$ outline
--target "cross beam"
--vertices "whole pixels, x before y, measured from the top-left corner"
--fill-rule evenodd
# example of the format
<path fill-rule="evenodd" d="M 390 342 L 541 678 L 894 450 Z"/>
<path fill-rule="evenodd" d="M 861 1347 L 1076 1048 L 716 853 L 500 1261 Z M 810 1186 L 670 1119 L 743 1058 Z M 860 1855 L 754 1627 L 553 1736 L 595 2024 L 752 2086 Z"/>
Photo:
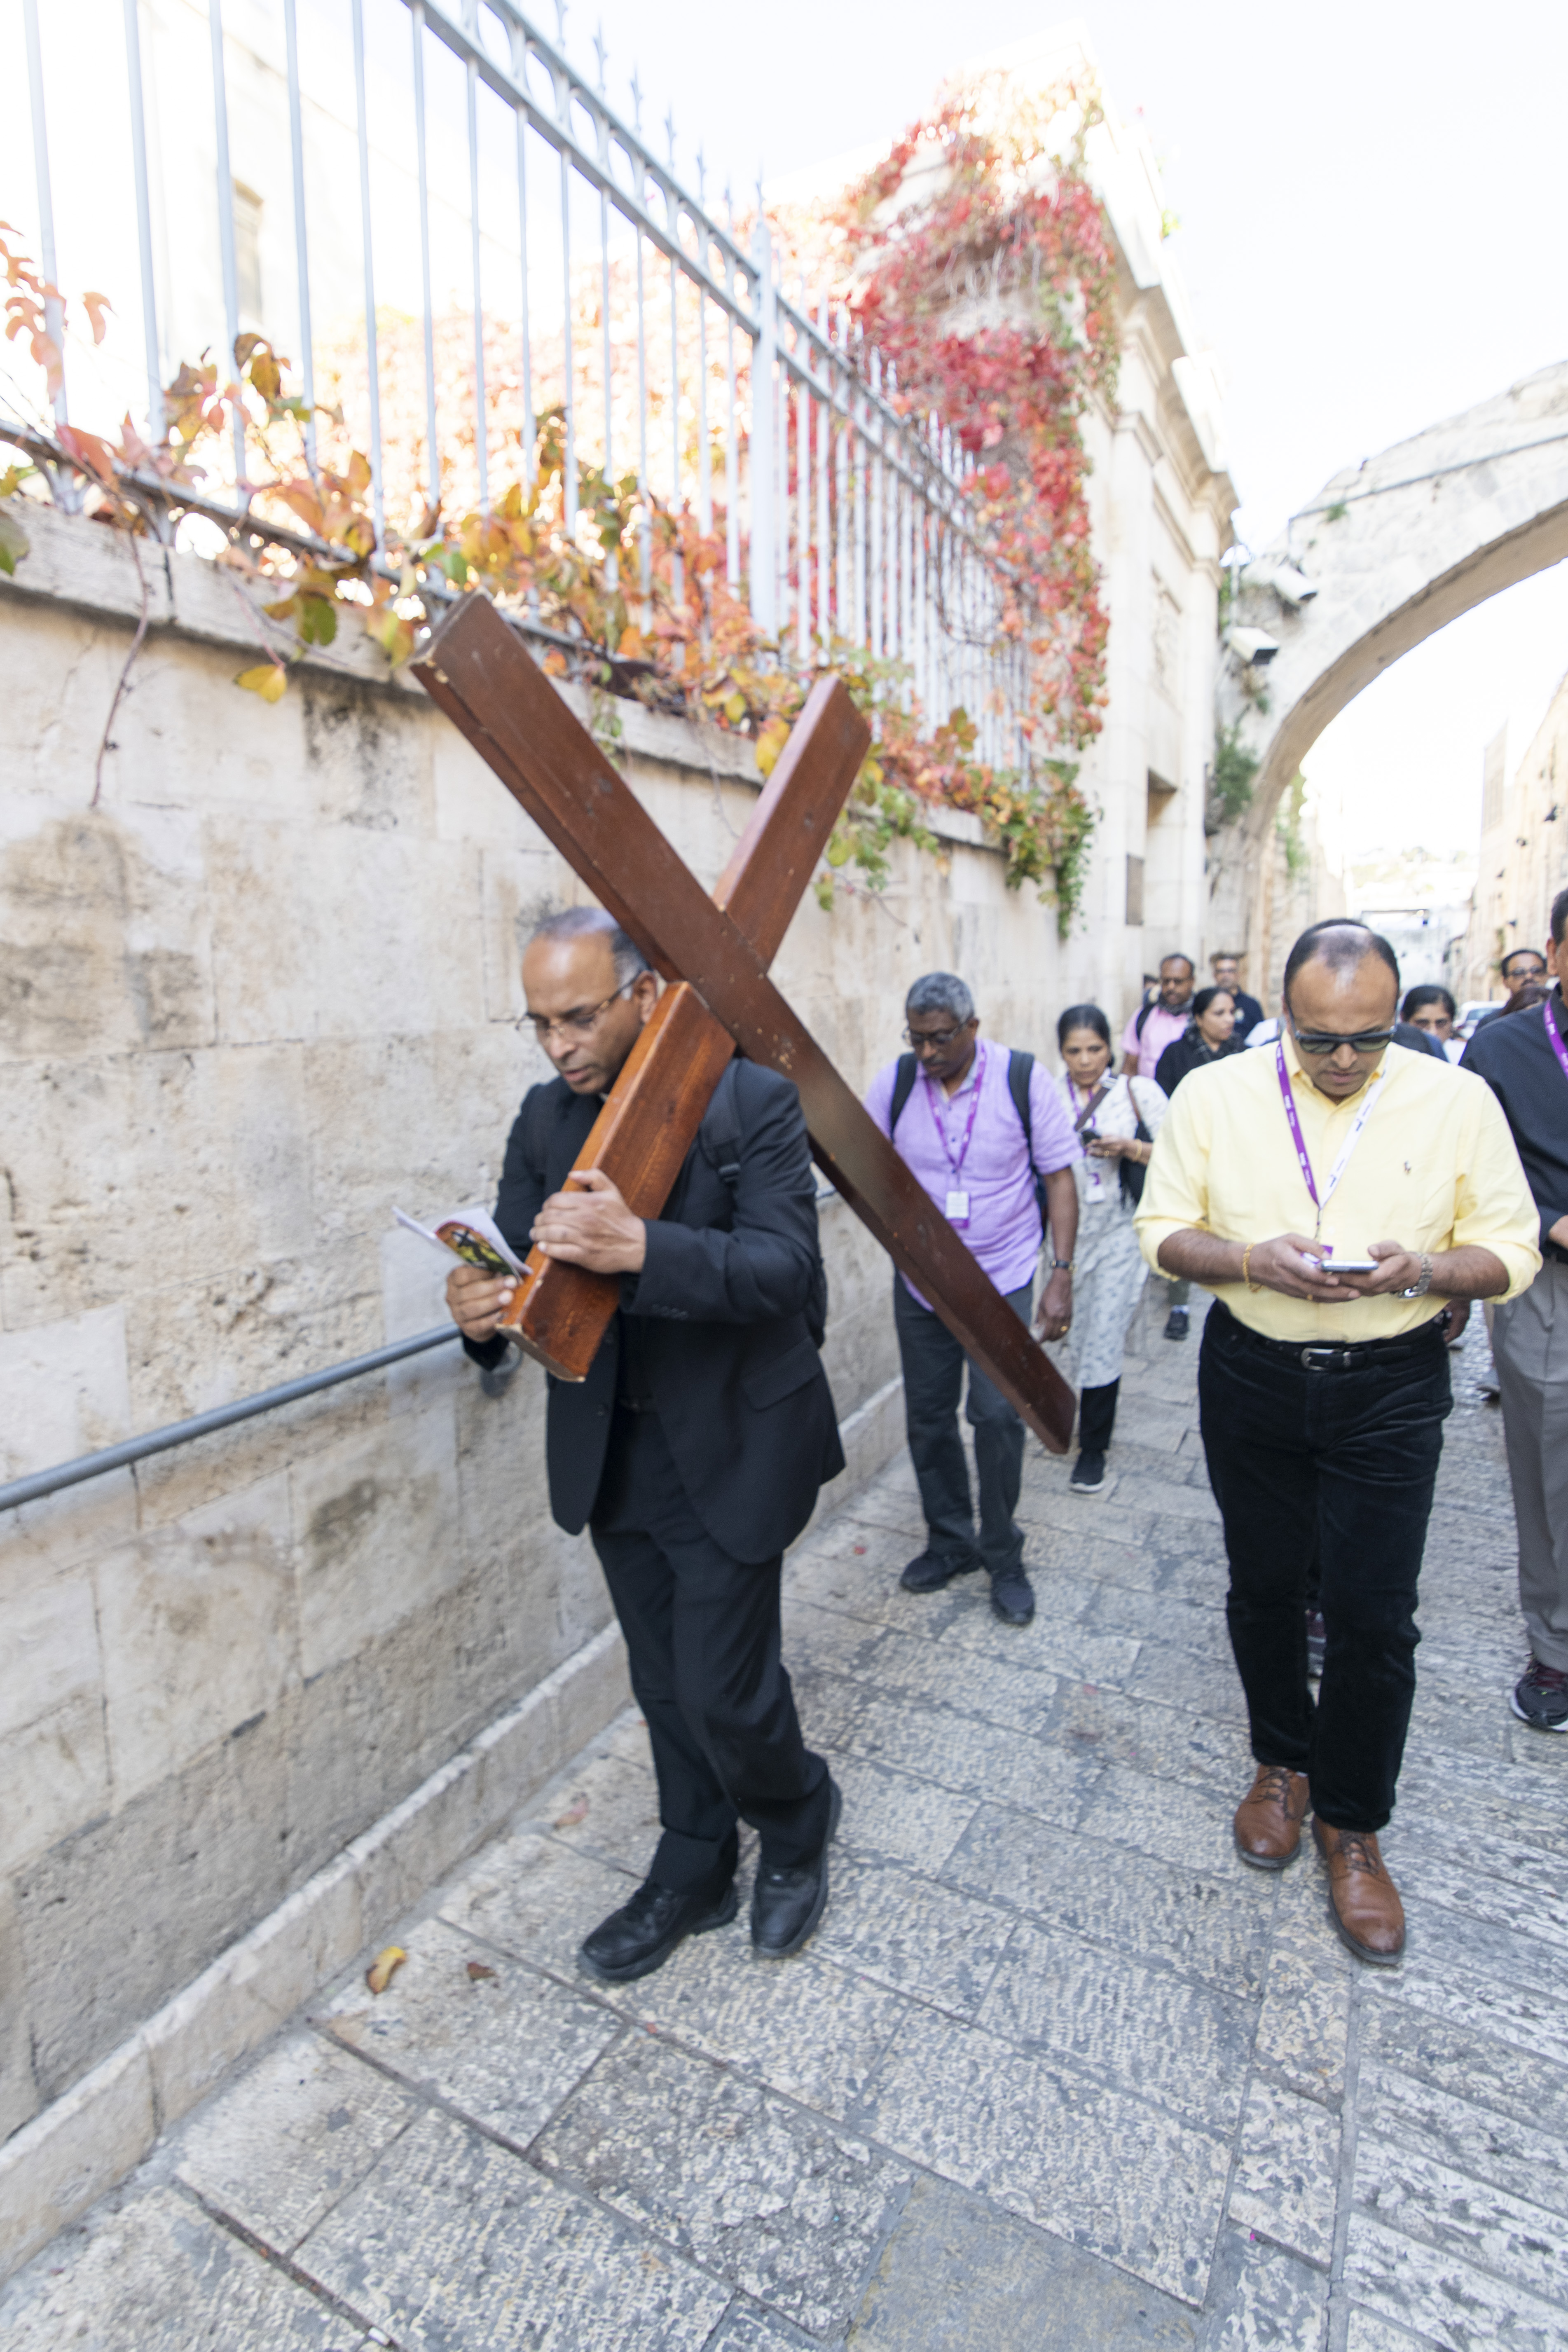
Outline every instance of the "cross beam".
<path fill-rule="evenodd" d="M 489 600 L 470 593 L 437 627 L 415 673 L 588 887 L 668 980 L 683 985 L 748 1057 L 779 1070 L 797 1086 L 817 1165 L 963 1345 L 1052 1452 L 1068 1449 L 1075 1403 L 1070 1391 L 766 974 L 778 938 L 761 910 L 770 900 L 775 918 L 784 892 L 770 888 L 770 857 L 782 854 L 803 887 L 821 845 L 813 829 L 774 828 L 761 807 L 724 880 L 730 884 L 749 841 L 754 845 L 724 903 L 708 896 Z M 678 1106 L 668 1093 L 669 1151 L 683 1136 L 659 1202 L 695 1135 L 707 1099 L 695 1075 Z M 802 718 L 826 727 L 843 689 L 824 681 Z M 638 1045 L 656 1053 L 648 1024 Z M 725 1054 L 712 1069 L 708 1093 L 722 1067 Z M 804 743 L 790 773 L 805 765 Z M 664 1028 L 686 1017 L 671 1010 Z"/>

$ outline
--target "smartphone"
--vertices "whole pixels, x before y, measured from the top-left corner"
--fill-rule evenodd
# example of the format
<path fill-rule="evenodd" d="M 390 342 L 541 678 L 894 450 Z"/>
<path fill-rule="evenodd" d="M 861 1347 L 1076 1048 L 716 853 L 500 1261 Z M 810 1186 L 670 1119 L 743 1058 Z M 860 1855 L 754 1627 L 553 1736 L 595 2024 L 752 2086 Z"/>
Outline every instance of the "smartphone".
<path fill-rule="evenodd" d="M 1350 1274 L 1363 1275 L 1379 1271 L 1379 1262 L 1370 1258 L 1359 1259 L 1334 1258 L 1315 1261 L 1321 1270 L 1335 1274 Z"/>

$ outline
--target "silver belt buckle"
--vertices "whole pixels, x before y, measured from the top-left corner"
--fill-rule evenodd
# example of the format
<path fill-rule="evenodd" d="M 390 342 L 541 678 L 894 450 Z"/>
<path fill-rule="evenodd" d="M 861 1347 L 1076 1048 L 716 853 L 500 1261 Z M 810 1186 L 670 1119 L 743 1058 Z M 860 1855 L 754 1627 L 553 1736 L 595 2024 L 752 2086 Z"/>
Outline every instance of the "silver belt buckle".
<path fill-rule="evenodd" d="M 1300 1351 L 1300 1361 L 1305 1369 L 1328 1368 L 1341 1357 L 1342 1350 L 1339 1346 L 1323 1343 L 1303 1347 Z"/>

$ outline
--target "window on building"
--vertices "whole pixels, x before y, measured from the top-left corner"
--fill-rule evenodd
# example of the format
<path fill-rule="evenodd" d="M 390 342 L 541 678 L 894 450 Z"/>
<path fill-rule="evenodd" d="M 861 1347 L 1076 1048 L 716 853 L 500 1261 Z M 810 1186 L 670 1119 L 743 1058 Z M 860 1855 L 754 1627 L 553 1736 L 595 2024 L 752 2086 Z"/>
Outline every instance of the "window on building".
<path fill-rule="evenodd" d="M 256 331 L 261 328 L 263 310 L 260 243 L 262 198 L 243 184 L 233 182 L 235 253 L 238 312 L 241 325 Z"/>

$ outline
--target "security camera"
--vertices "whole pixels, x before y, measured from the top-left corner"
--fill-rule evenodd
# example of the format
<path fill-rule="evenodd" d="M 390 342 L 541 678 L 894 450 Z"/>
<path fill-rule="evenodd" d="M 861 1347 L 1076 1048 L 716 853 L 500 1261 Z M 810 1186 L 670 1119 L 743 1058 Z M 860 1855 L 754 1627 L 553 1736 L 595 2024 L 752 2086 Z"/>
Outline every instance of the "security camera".
<path fill-rule="evenodd" d="M 1320 593 L 1317 583 L 1309 579 L 1295 564 L 1285 562 L 1277 565 L 1268 576 L 1268 582 L 1283 604 L 1294 609 L 1312 599 Z"/>
<path fill-rule="evenodd" d="M 1260 668 L 1268 666 L 1279 649 L 1279 643 L 1258 629 L 1235 625 L 1227 633 L 1226 642 L 1243 667 Z"/>

